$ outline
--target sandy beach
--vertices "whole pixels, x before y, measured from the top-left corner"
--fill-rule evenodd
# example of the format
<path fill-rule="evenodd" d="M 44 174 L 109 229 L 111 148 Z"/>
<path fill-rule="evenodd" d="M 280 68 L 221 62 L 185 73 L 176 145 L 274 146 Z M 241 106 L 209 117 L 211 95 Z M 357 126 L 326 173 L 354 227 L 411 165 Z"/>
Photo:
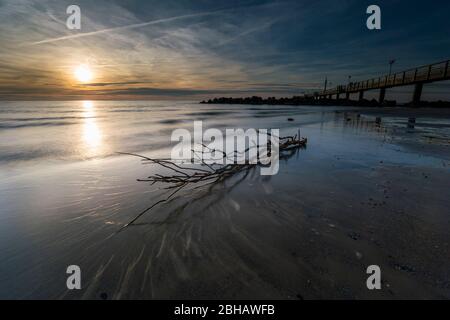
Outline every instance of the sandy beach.
<path fill-rule="evenodd" d="M 449 225 L 450 190 L 450 111 L 432 109 L 266 106 L 202 106 L 192 102 L 93 102 L 88 105 L 77 102 L 0 103 L 0 177 L 0 298 L 115 299 L 379 299 L 450 299 Z M 192 128 L 193 120 L 203 120 L 208 127 L 279 128 L 282 134 L 292 134 L 300 130 L 301 135 L 308 138 L 308 146 L 280 162 L 280 172 L 274 176 L 261 176 L 257 169 L 246 175 L 240 174 L 212 189 L 187 190 L 170 201 L 151 210 L 136 223 L 118 234 L 114 233 L 138 213 L 165 195 L 163 189 L 135 180 L 157 172 L 165 174 L 161 168 L 142 164 L 137 158 L 119 155 L 115 152 L 134 152 L 162 157 L 169 152 L 170 132 L 175 128 Z M 80 265 L 83 275 L 83 290 L 67 291 L 65 267 L 72 264 Z M 366 267 L 373 264 L 380 265 L 383 290 L 369 291 L 366 287 Z M 409 117 L 417 117 L 414 128 L 408 127 Z"/>

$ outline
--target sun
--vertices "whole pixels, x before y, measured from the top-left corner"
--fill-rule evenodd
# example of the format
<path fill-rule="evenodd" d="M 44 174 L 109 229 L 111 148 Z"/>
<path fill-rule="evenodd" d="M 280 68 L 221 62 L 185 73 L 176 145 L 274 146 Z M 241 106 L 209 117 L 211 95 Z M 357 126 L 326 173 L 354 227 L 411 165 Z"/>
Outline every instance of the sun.
<path fill-rule="evenodd" d="M 80 65 L 74 70 L 74 74 L 77 80 L 84 83 L 87 82 L 89 82 L 92 78 L 93 77 L 92 72 L 89 66 L 87 65 Z"/>

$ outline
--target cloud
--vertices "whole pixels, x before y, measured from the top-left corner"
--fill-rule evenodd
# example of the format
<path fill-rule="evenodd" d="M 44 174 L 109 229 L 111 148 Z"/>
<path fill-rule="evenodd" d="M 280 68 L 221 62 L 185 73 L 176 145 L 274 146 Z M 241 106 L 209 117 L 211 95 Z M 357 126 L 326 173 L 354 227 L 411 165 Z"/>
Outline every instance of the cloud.
<path fill-rule="evenodd" d="M 108 28 L 91 32 L 82 33 L 47 39 L 31 43 L 30 45 L 36 45 L 49 43 L 66 40 L 87 37 L 107 33 L 132 29 L 140 28 L 152 25 L 171 22 L 184 19 L 195 18 L 219 14 L 225 10 L 216 10 L 216 11 L 196 13 L 183 15 L 172 17 L 154 20 L 141 23 L 136 23 L 118 27 Z"/>
<path fill-rule="evenodd" d="M 140 84 L 149 83 L 148 81 L 146 82 L 133 81 L 129 81 L 127 82 L 110 82 L 92 83 L 88 83 L 80 85 L 81 86 L 101 87 L 110 86 L 118 86 L 129 85 Z"/>

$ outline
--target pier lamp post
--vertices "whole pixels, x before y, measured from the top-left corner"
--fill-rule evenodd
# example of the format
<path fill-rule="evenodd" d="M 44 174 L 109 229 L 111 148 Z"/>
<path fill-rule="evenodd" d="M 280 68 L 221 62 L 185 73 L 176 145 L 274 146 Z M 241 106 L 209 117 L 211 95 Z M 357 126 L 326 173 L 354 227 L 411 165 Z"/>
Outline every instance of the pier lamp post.
<path fill-rule="evenodd" d="M 389 77 L 391 74 L 392 70 L 392 66 L 396 61 L 397 60 L 393 59 L 389 61 L 389 66 L 390 64 L 389 71 Z"/>

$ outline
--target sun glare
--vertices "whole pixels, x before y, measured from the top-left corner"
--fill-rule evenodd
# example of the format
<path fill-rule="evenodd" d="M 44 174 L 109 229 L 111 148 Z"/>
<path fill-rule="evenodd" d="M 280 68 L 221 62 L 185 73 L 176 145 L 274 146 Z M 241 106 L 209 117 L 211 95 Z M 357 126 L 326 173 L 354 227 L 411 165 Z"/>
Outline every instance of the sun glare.
<path fill-rule="evenodd" d="M 90 67 L 86 65 L 81 65 L 77 67 L 74 72 L 76 79 L 81 82 L 89 82 L 92 78 L 92 73 Z"/>
<path fill-rule="evenodd" d="M 84 109 L 89 110 L 93 109 L 93 102 L 91 101 L 83 101 L 83 105 Z"/>

